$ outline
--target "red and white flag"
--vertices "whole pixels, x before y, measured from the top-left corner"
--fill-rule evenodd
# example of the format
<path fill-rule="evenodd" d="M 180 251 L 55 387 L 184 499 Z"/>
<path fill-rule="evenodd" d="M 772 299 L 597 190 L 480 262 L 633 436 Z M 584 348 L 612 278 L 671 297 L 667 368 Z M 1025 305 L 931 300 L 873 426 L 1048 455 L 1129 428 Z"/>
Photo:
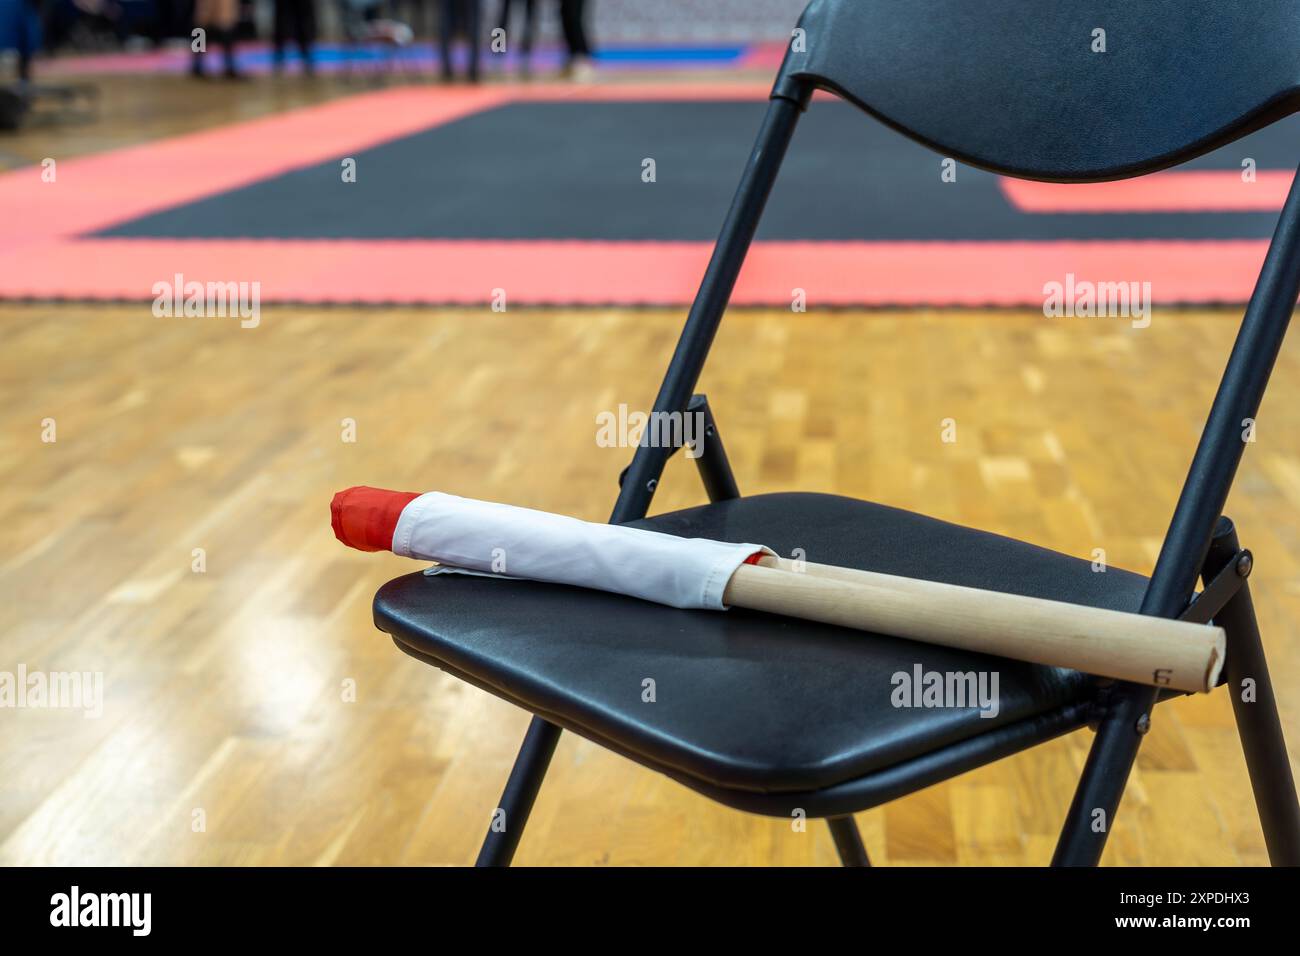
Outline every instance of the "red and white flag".
<path fill-rule="evenodd" d="M 594 523 L 541 511 L 434 492 L 419 494 L 357 486 L 336 494 L 331 505 L 334 535 L 345 544 L 363 551 L 389 550 L 403 556 L 437 562 L 446 569 L 572 585 L 623 594 L 679 608 L 724 609 L 723 593 L 737 567 L 772 551 L 762 546 L 683 537 L 623 526 Z"/>

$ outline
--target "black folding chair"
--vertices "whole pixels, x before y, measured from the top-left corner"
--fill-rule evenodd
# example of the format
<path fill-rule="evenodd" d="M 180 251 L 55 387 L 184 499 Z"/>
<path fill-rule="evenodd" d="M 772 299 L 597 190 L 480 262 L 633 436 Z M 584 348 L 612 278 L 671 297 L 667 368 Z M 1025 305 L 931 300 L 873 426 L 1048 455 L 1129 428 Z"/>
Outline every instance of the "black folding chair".
<path fill-rule="evenodd" d="M 1228 632 L 1226 677 L 1271 862 L 1300 865 L 1300 810 L 1246 579 L 1252 563 L 1222 509 L 1243 451 L 1242 421 L 1255 416 L 1300 289 L 1300 188 L 1292 186 L 1151 578 L 1090 564 L 1028 544 L 867 502 L 816 493 L 740 497 L 707 402 L 693 391 L 796 123 L 815 89 L 829 90 L 942 154 L 1000 174 L 1036 180 L 1083 182 L 1133 177 L 1189 160 L 1300 109 L 1300 18 L 1286 3 L 1155 0 L 1128 4 L 1074 0 L 814 0 L 803 15 L 772 92 L 766 117 L 654 406 L 658 413 L 703 412 L 708 436 L 698 463 L 711 504 L 654 518 L 645 517 L 671 449 L 642 444 L 624 475 L 611 521 L 683 535 L 765 543 L 785 554 L 802 547 L 810 560 L 1153 615 L 1213 621 Z M 1155 704 L 1176 694 L 1087 675 L 739 610 L 716 614 L 671 609 L 623 597 L 543 584 L 415 574 L 388 582 L 375 598 L 375 621 L 405 652 L 535 713 L 479 857 L 480 866 L 510 863 L 561 731 L 565 727 L 726 805 L 764 815 L 826 817 L 845 865 L 869 862 L 851 815 L 1090 724 L 1097 732 L 1053 857 L 1056 865 L 1097 864 Z M 990 719 L 971 709 L 898 709 L 889 704 L 890 675 L 919 663 L 927 672 L 999 671 L 1001 710 Z M 656 703 L 642 701 L 643 679 L 656 680 Z M 1106 52 L 1095 52 L 1095 29 L 1106 30 Z"/>

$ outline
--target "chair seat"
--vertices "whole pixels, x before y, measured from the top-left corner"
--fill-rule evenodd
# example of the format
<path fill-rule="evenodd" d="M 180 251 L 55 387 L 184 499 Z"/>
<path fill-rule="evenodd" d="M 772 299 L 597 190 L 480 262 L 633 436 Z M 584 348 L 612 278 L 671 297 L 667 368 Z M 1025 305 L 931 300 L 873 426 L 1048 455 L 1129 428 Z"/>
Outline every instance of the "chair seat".
<path fill-rule="evenodd" d="M 723 612 L 673 609 L 631 598 L 565 586 L 467 576 L 412 573 L 388 582 L 374 598 L 375 623 L 409 653 L 679 779 L 721 788 L 772 793 L 819 790 L 915 758 L 943 747 L 1093 697 L 1097 681 L 1080 673 L 740 609 Z M 1025 543 L 877 504 L 831 495 L 787 493 L 735 499 L 634 522 L 638 526 L 683 536 L 766 544 L 786 557 L 801 551 L 806 560 L 1129 611 L 1139 608 L 1147 578 L 1113 568 L 1099 574 L 1083 561 Z M 982 717 L 979 709 L 894 706 L 895 673 L 914 675 L 918 665 L 925 672 L 998 674 L 997 713 Z M 654 680 L 654 702 L 643 700 L 647 679 Z"/>

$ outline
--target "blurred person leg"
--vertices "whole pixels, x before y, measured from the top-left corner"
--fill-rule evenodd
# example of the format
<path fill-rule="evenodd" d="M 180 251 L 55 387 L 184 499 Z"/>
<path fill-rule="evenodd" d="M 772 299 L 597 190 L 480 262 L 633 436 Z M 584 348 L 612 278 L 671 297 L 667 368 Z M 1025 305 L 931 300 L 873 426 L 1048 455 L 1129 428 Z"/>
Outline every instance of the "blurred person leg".
<path fill-rule="evenodd" d="M 586 11 L 587 6 L 585 0 L 561 0 L 560 12 L 563 32 L 568 52 L 567 60 L 563 71 L 564 75 L 582 81 L 591 79 L 595 73 L 591 63 L 592 51 L 585 25 Z"/>
<path fill-rule="evenodd" d="M 481 7 L 479 0 L 441 0 L 441 15 L 440 46 L 442 65 L 441 72 L 444 82 L 455 79 L 452 64 L 452 44 L 458 30 L 463 32 L 469 46 L 468 77 L 471 82 L 477 82 L 479 78 Z"/>
<path fill-rule="evenodd" d="M 441 65 L 441 75 L 444 82 L 450 82 L 453 78 L 452 63 L 452 41 L 455 22 L 456 4 L 455 0 L 440 0 L 439 37 Z"/>
<path fill-rule="evenodd" d="M 285 50 L 291 38 L 297 48 L 302 60 L 302 70 L 305 75 L 314 75 L 312 52 L 316 29 L 314 0 L 275 0 L 275 9 L 273 62 L 275 71 L 279 73 L 283 67 Z"/>
<path fill-rule="evenodd" d="M 513 0 L 500 0 L 499 13 L 497 20 L 496 27 L 508 36 L 508 28 L 511 8 L 513 5 Z"/>
<path fill-rule="evenodd" d="M 537 20 L 537 7 L 536 0 L 524 0 L 525 16 L 525 26 L 521 46 L 521 74 L 525 76 L 531 75 L 531 57 L 536 34 Z"/>
<path fill-rule="evenodd" d="M 39 41 L 41 21 L 40 0 L 19 0 L 13 8 L 15 13 L 16 45 L 18 78 L 20 86 L 30 82 L 32 63 Z"/>
<path fill-rule="evenodd" d="M 220 41 L 223 51 L 224 73 L 227 78 L 239 78 L 236 66 L 235 53 L 236 30 L 239 15 L 238 0 L 217 0 L 218 11 L 218 28 L 220 32 Z"/>
<path fill-rule="evenodd" d="M 523 29 L 520 38 L 519 51 L 520 55 L 519 70 L 521 76 L 526 77 L 531 76 L 531 57 L 536 32 L 537 12 L 535 0 L 522 0 L 524 19 Z"/>
<path fill-rule="evenodd" d="M 512 18 L 512 8 L 522 4 L 524 19 L 517 48 L 519 52 L 519 74 L 525 77 L 531 75 L 531 55 L 536 27 L 536 0 L 502 0 L 498 22 L 498 26 L 507 37 L 507 51 L 516 49 L 515 41 L 508 29 L 509 22 Z"/>
<path fill-rule="evenodd" d="M 317 29 L 315 7 L 315 0 L 296 0 L 299 13 L 296 23 L 295 37 L 303 63 L 303 74 L 310 76 L 314 75 L 313 45 L 316 38 Z"/>
<path fill-rule="evenodd" d="M 478 83 L 480 75 L 480 55 L 482 15 L 482 8 L 480 0 L 461 0 L 465 30 L 465 34 L 469 50 L 468 80 L 472 83 Z"/>
<path fill-rule="evenodd" d="M 202 36 L 198 37 L 191 33 L 191 47 L 192 51 L 191 68 L 191 75 L 197 78 L 202 78 L 204 74 L 203 64 L 208 40 L 213 38 L 209 37 L 209 30 L 205 23 L 210 15 L 207 8 L 211 4 L 211 0 L 195 0 L 192 19 L 194 30 L 202 30 Z"/>
<path fill-rule="evenodd" d="M 155 8 L 156 12 L 150 37 L 155 48 L 161 48 L 167 40 L 183 32 L 183 25 L 178 20 L 178 0 L 155 0 Z"/>
<path fill-rule="evenodd" d="M 224 53 L 225 77 L 234 79 L 240 77 L 235 65 L 235 28 L 238 17 L 238 0 L 195 0 L 194 23 L 205 31 L 204 50 L 193 52 L 192 73 L 196 76 L 203 76 L 202 58 L 205 54 L 209 43 L 219 43 Z"/>
<path fill-rule="evenodd" d="M 274 0 L 274 9 L 272 43 L 272 67 L 274 74 L 278 75 L 283 72 L 285 50 L 288 40 L 290 29 L 289 25 L 291 0 Z"/>

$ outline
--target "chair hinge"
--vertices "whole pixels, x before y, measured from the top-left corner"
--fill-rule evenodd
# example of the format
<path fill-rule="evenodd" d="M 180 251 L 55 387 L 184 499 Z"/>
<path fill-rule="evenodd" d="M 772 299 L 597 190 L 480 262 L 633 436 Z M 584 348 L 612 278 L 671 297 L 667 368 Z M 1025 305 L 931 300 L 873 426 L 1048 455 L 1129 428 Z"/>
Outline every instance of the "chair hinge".
<path fill-rule="evenodd" d="M 1178 619 L 1194 623 L 1208 624 L 1229 602 L 1241 588 L 1253 569 L 1253 556 L 1249 550 L 1241 549 L 1229 561 L 1199 594 L 1195 595 Z"/>

